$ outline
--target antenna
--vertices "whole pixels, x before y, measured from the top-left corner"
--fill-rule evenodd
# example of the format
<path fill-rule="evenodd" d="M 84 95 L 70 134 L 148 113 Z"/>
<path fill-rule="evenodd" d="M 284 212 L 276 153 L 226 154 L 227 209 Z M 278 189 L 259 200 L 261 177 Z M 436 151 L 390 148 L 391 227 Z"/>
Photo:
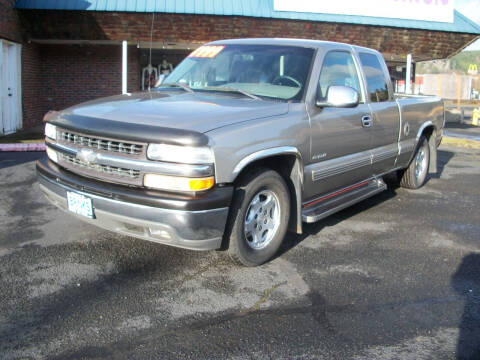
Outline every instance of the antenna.
<path fill-rule="evenodd" d="M 149 57 L 149 65 L 151 65 L 152 61 L 152 55 L 153 37 L 153 30 L 154 22 L 155 12 L 152 12 L 152 20 L 151 25 L 150 40 Z M 149 82 L 148 91 L 150 91 L 150 86 L 151 88 L 150 80 Z M 149 76 L 150 78 L 150 73 Z"/>

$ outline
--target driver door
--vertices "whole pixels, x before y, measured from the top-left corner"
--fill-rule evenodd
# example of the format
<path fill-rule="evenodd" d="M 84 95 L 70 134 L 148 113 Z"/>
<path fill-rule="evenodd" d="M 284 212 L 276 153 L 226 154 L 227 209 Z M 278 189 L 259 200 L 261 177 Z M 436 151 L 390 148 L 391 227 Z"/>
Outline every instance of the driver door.
<path fill-rule="evenodd" d="M 355 107 L 351 108 L 317 107 L 314 101 L 307 106 L 311 122 L 311 162 L 306 168 L 305 201 L 357 183 L 368 178 L 372 175 L 371 157 L 371 129 L 365 126 L 365 120 L 371 119 L 370 107 L 365 102 L 357 67 L 353 55 L 348 51 L 339 51 L 335 50 L 329 52 L 325 55 L 318 82 L 319 98 L 325 97 L 329 87 L 333 85 L 348 86 L 354 89 L 359 93 L 360 103 Z"/>

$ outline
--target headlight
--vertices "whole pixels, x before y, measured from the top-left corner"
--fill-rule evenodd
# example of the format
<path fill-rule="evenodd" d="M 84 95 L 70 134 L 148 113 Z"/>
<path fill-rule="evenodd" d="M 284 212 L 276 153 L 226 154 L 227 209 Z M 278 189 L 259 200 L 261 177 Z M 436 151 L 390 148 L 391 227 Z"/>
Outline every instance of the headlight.
<path fill-rule="evenodd" d="M 214 163 L 214 157 L 212 151 L 209 147 L 199 147 L 181 146 L 165 144 L 149 144 L 147 151 L 147 157 L 152 160 L 181 163 L 190 164 L 209 164 Z"/>
<path fill-rule="evenodd" d="M 56 126 L 49 123 L 46 123 L 45 128 L 45 136 L 53 140 L 56 140 Z"/>
<path fill-rule="evenodd" d="M 58 155 L 56 151 L 47 146 L 46 148 L 46 152 L 49 159 L 53 162 L 58 163 Z"/>
<path fill-rule="evenodd" d="M 202 191 L 207 190 L 213 187 L 214 183 L 214 177 L 198 178 L 190 178 L 184 177 L 170 176 L 155 174 L 144 174 L 144 186 L 146 187 L 164 190 L 173 191 L 189 192 L 190 191 Z"/>

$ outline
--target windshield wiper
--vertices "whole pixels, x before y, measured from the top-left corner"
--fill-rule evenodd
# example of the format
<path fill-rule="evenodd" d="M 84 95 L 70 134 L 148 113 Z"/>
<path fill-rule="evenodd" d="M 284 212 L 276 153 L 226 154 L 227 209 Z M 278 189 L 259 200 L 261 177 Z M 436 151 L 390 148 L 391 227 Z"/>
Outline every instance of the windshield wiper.
<path fill-rule="evenodd" d="M 188 92 L 192 93 L 194 92 L 192 88 L 186 85 L 181 83 L 172 82 L 170 83 L 163 83 L 158 87 L 167 86 L 174 87 L 178 87 L 183 89 Z"/>
<path fill-rule="evenodd" d="M 252 98 L 252 99 L 261 100 L 259 97 L 246 91 L 231 87 L 219 86 L 221 87 L 206 87 L 202 89 L 209 90 L 221 91 L 230 92 L 234 92 L 239 93 L 245 96 Z"/>

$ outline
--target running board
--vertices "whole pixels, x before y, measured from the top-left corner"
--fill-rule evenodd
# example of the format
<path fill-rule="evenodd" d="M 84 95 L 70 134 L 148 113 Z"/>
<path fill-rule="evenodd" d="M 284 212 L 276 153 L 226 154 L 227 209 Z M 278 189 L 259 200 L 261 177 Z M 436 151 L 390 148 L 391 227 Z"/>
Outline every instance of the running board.
<path fill-rule="evenodd" d="M 377 178 L 366 181 L 327 195 L 305 204 L 302 210 L 302 218 L 303 222 L 312 223 L 320 220 L 334 213 L 361 201 L 387 189 L 387 187 L 382 178 Z"/>

